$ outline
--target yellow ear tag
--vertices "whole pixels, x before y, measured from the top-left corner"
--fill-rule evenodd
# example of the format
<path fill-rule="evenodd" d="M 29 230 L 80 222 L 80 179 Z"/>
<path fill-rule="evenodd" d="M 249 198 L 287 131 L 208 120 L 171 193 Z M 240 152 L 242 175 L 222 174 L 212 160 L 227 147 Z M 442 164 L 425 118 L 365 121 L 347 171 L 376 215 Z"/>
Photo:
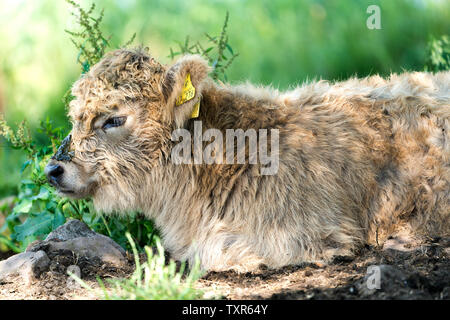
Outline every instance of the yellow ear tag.
<path fill-rule="evenodd" d="M 177 107 L 178 106 L 194 98 L 195 94 L 195 88 L 192 84 L 189 72 L 186 76 L 184 84 L 182 90 L 181 95 L 177 98 L 176 103 Z M 194 106 L 192 114 L 191 113 L 191 118 L 197 118 L 199 114 L 200 102 L 197 102 Z"/>
<path fill-rule="evenodd" d="M 191 118 L 198 118 L 199 114 L 200 105 L 200 101 L 198 102 L 194 105 L 193 111 L 191 115 Z"/>

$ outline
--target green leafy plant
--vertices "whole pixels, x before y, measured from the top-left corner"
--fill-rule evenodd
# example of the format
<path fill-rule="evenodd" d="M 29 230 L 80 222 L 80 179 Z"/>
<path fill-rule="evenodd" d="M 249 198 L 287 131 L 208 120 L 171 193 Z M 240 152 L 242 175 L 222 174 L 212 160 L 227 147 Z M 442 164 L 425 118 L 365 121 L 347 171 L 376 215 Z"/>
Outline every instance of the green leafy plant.
<path fill-rule="evenodd" d="M 96 278 L 102 290 L 102 295 L 98 297 L 109 300 L 186 300 L 199 299 L 203 297 L 203 292 L 193 287 L 194 283 L 201 277 L 203 273 L 200 268 L 198 260 L 186 273 L 184 262 L 179 269 L 173 259 L 167 263 L 162 246 L 158 240 L 156 243 L 158 253 L 155 255 L 150 247 L 146 246 L 144 249 L 147 256 L 147 261 L 141 264 L 137 248 L 130 234 L 128 232 L 126 236 L 129 242 L 133 252 L 135 264 L 135 270 L 131 277 L 126 279 L 106 279 L 109 285 L 107 289 L 101 278 Z M 88 285 L 74 274 L 70 274 L 81 286 L 95 293 L 94 289 Z"/>
<path fill-rule="evenodd" d="M 76 31 L 64 30 L 72 36 L 71 41 L 79 51 L 77 58 L 77 62 L 81 65 L 83 73 L 88 72 L 91 66 L 102 58 L 109 43 L 110 37 L 106 38 L 100 29 L 100 25 L 104 15 L 104 10 L 101 10 L 100 15 L 96 18 L 92 15 L 95 9 L 95 4 L 93 3 L 89 9 L 85 10 L 78 4 L 71 0 L 66 0 L 76 11 L 71 13 L 77 20 L 78 25 L 81 27 L 81 31 Z"/>
<path fill-rule="evenodd" d="M 450 38 L 447 34 L 437 39 L 432 37 L 428 45 L 428 60 L 424 70 L 434 71 L 437 72 L 437 71 L 450 70 Z"/>
<path fill-rule="evenodd" d="M 169 57 L 172 59 L 179 55 L 186 54 L 199 54 L 206 58 L 213 69 L 211 76 L 214 80 L 218 80 L 227 81 L 226 71 L 231 65 L 238 54 L 234 52 L 228 41 L 227 29 L 229 18 L 229 11 L 226 14 L 224 23 L 221 31 L 220 36 L 211 36 L 205 32 L 205 35 L 208 40 L 208 46 L 203 45 L 198 41 L 191 44 L 189 36 L 186 36 L 184 43 L 178 42 L 179 50 L 175 52 L 171 47 Z"/>
<path fill-rule="evenodd" d="M 88 10 L 83 9 L 79 4 L 71 0 L 66 0 L 67 3 L 71 5 L 74 10 L 71 14 L 74 16 L 80 28 L 78 31 L 64 30 L 71 36 L 70 40 L 78 50 L 77 61 L 80 65 L 83 73 L 89 72 L 91 66 L 97 63 L 104 55 L 108 47 L 110 47 L 110 36 L 104 36 L 100 28 L 104 15 L 104 10 L 101 11 L 98 17 L 94 17 L 93 14 L 95 10 L 95 3 L 92 4 Z M 70 89 L 63 98 L 66 107 L 73 97 L 70 94 Z M 136 36 L 135 32 L 132 37 L 125 43 L 124 47 L 129 46 L 134 40 Z"/>
<path fill-rule="evenodd" d="M 65 216 L 63 212 L 64 202 L 68 202 L 54 195 L 54 190 L 46 184 L 44 168 L 60 138 L 61 134 L 61 129 L 53 129 L 49 120 L 45 122 L 41 122 L 40 130 L 45 133 L 50 140 L 50 146 L 46 147 L 38 147 L 32 139 L 25 121 L 21 123 L 16 131 L 7 125 L 2 116 L 0 116 L 0 133 L 10 144 L 12 148 L 19 149 L 25 151 L 27 155 L 27 160 L 22 166 L 21 171 L 24 177 L 19 186 L 19 192 L 13 208 L 6 218 L 6 222 L 0 230 L 0 236 L 3 240 L 2 242 L 15 251 L 23 251 L 30 242 L 34 240 L 39 236 L 48 234 L 52 230 L 65 222 Z M 3 234 L 8 227 L 10 236 L 8 239 Z"/>

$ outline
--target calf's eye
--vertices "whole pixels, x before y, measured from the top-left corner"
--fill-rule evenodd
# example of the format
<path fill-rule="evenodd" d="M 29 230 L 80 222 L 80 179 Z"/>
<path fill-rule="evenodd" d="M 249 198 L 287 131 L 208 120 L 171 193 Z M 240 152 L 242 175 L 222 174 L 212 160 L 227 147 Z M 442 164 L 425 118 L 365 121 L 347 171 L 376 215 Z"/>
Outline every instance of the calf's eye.
<path fill-rule="evenodd" d="M 112 128 L 115 127 L 119 127 L 123 125 L 126 121 L 126 117 L 124 116 L 120 116 L 122 117 L 112 117 L 105 121 L 105 122 L 102 127 L 104 129 Z"/>

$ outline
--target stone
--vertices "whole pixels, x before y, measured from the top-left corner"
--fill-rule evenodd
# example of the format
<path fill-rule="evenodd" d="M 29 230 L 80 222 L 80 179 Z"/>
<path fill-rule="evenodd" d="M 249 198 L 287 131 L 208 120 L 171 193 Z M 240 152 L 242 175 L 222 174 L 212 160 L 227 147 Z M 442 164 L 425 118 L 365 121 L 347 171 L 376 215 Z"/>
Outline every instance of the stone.
<path fill-rule="evenodd" d="M 79 220 L 75 219 L 68 220 L 64 225 L 57 228 L 53 231 L 48 234 L 44 241 L 65 241 L 80 237 L 93 237 L 97 235 L 97 233 L 93 231 L 83 222 Z"/>
<path fill-rule="evenodd" d="M 25 252 L 15 255 L 11 257 L 6 260 L 0 262 L 0 280 L 4 281 L 11 277 L 17 276 L 21 276 L 23 280 L 27 283 L 29 283 L 37 278 L 40 274 L 48 269 L 50 262 L 50 260 L 47 255 L 44 251 L 38 251 L 36 252 Z"/>
<path fill-rule="evenodd" d="M 65 241 L 57 242 L 52 241 L 48 242 L 48 252 L 53 252 L 61 250 L 69 250 L 79 257 L 85 257 L 91 260 L 100 259 L 101 262 L 107 264 L 117 267 L 124 267 L 127 265 L 127 261 L 122 252 L 112 245 L 110 239 L 106 237 L 96 236 L 92 237 L 79 237 Z"/>
<path fill-rule="evenodd" d="M 125 250 L 119 245 L 110 238 L 92 231 L 85 223 L 79 220 L 73 219 L 68 221 L 63 225 L 59 227 L 50 233 L 46 238 L 44 242 L 55 241 L 65 241 L 72 240 L 76 238 L 85 237 L 89 238 L 92 237 L 98 237 L 103 238 L 105 242 L 107 242 L 114 247 L 124 255 L 125 255 Z"/>
<path fill-rule="evenodd" d="M 104 264 L 119 268 L 127 267 L 128 263 L 125 250 L 111 239 L 105 236 L 90 230 L 86 224 L 78 220 L 70 220 L 51 232 L 44 241 L 36 241 L 29 245 L 26 251 L 15 255 L 6 260 L 0 261 L 0 281 L 6 281 L 18 276 L 22 278 L 27 285 L 37 279 L 42 272 L 52 269 L 53 263 L 63 269 L 66 262 L 63 257 L 75 257 L 77 262 L 80 257 L 83 261 L 89 260 L 90 265 L 99 265 Z"/>
<path fill-rule="evenodd" d="M 100 262 L 106 264 L 116 267 L 123 267 L 127 266 L 126 251 L 110 238 L 92 231 L 84 222 L 74 219 L 68 221 L 63 225 L 51 232 L 44 241 L 34 243 L 27 248 L 27 252 L 45 251 L 49 256 L 53 256 L 62 250 L 69 250 L 79 257 L 85 257 L 91 260 L 95 260 L 99 259 Z"/>

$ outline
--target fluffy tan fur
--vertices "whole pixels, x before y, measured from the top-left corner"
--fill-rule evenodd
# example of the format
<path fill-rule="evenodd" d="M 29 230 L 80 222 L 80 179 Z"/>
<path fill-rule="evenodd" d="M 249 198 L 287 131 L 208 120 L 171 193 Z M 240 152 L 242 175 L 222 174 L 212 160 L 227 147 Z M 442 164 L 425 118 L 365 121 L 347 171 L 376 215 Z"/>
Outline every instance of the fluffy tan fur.
<path fill-rule="evenodd" d="M 219 85 L 208 78 L 209 66 L 200 56 L 186 56 L 171 67 L 161 65 L 142 50 L 118 50 L 109 54 L 73 85 L 73 94 L 76 98 L 71 105 L 69 113 L 73 123 L 72 146 L 75 156 L 71 162 L 62 164 L 66 172 L 62 185 L 79 197 L 92 196 L 97 210 L 124 213 L 131 210 L 139 210 L 154 221 L 161 232 L 164 246 L 176 259 L 192 261 L 198 256 L 203 268 L 211 270 L 252 270 L 261 264 L 276 267 L 308 261 L 327 261 L 335 255 L 352 254 L 363 243 L 380 243 L 399 228 L 406 228 L 416 235 L 450 235 L 450 72 L 432 73 L 406 73 L 385 79 L 378 76 L 335 83 L 320 81 L 306 84 L 287 92 L 246 84 L 237 86 Z M 225 134 L 225 129 L 279 129 L 280 138 L 278 174 L 271 176 L 261 176 L 258 164 L 174 165 L 171 161 L 171 132 L 177 128 L 185 128 L 193 132 L 193 120 L 202 121 L 203 129 L 216 128 Z M 188 72 L 197 91 L 194 99 L 176 108 L 175 103 Z M 102 123 L 112 115 L 127 116 L 125 126 L 111 130 L 102 130 Z M 190 119 L 192 106 L 201 99 L 199 119 Z"/>

